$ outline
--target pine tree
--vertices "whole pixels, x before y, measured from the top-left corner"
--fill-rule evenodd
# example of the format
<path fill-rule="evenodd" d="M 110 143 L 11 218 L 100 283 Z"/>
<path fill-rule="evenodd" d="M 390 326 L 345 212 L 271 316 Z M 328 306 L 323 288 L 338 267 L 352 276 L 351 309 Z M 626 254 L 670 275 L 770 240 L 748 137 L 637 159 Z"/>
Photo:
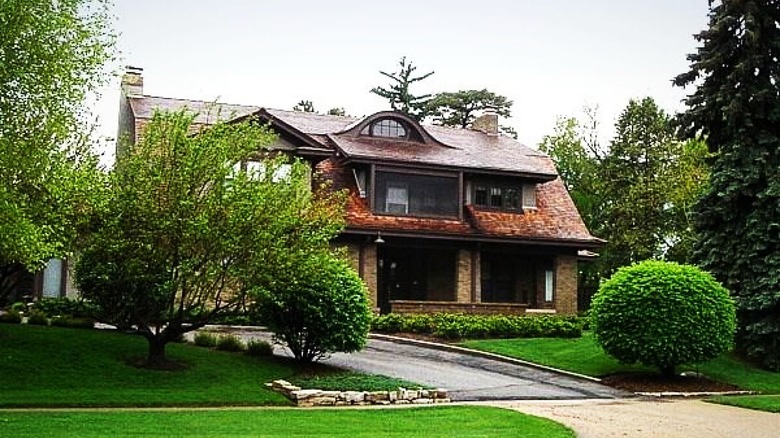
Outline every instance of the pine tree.
<path fill-rule="evenodd" d="M 380 71 L 381 74 L 389 78 L 393 81 L 388 88 L 378 86 L 369 91 L 389 100 L 392 109 L 398 111 L 402 112 L 419 121 L 426 117 L 426 104 L 431 95 L 427 94 L 418 96 L 412 95 L 409 89 L 412 84 L 423 80 L 435 73 L 433 71 L 419 76 L 412 76 L 417 68 L 414 66 L 410 60 L 407 64 L 406 57 L 402 57 L 399 63 L 400 68 L 398 72 L 392 73 Z"/>
<path fill-rule="evenodd" d="M 737 303 L 739 323 L 737 345 L 740 350 L 771 369 L 780 370 L 780 62 L 780 27 L 780 0 L 723 0 L 715 4 L 711 3 L 708 28 L 694 37 L 701 44 L 696 53 L 689 55 L 690 71 L 677 76 L 673 82 L 678 86 L 697 85 L 696 91 L 686 99 L 688 110 L 680 116 L 681 126 L 687 137 L 703 137 L 714 156 L 709 188 L 697 205 L 697 227 L 701 237 L 696 246 L 696 255 L 702 267 L 711 272 L 730 289 Z"/>

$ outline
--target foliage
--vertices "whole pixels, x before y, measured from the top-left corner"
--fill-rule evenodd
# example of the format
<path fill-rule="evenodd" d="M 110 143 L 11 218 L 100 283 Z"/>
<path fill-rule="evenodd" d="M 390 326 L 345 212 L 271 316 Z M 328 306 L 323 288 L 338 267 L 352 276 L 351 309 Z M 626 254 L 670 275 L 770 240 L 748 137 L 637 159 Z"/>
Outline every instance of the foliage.
<path fill-rule="evenodd" d="M 708 189 L 696 207 L 696 228 L 700 236 L 695 248 L 698 262 L 733 292 L 738 308 L 739 328 L 737 336 L 738 348 L 771 369 L 780 370 L 780 244 L 780 226 L 777 209 L 780 202 L 780 67 L 778 60 L 780 6 L 776 1 L 760 0 L 739 1 L 725 0 L 711 7 L 709 28 L 694 36 L 701 46 L 689 57 L 691 70 L 676 77 L 676 86 L 697 86 L 686 100 L 688 108 L 680 117 L 679 122 L 687 137 L 704 139 L 714 155 Z"/>
<path fill-rule="evenodd" d="M 56 298 L 47 297 L 37 300 L 32 304 L 31 309 L 39 311 L 48 317 L 67 315 L 77 317 L 95 318 L 99 313 L 100 309 L 94 304 L 84 299 Z"/>
<path fill-rule="evenodd" d="M 400 387 L 405 388 L 425 388 L 419 384 L 395 378 L 388 377 L 380 375 L 371 375 L 335 369 L 330 372 L 325 372 L 314 374 L 300 374 L 289 380 L 294 385 L 306 389 L 334 390 L 335 391 L 392 391 L 396 390 Z"/>
<path fill-rule="evenodd" d="M 79 232 L 89 225 L 85 219 L 100 200 L 93 195 L 99 193 L 103 177 L 97 166 L 97 159 L 89 150 L 89 125 L 84 100 L 108 79 L 103 66 L 112 56 L 114 38 L 108 29 L 110 21 L 107 1 L 65 0 L 54 2 L 31 2 L 19 0 L 7 0 L 0 3 L 0 57 L 2 64 L 0 71 L 0 211 L 0 284 L 0 303 L 11 290 L 10 279 L 25 270 L 36 271 L 49 258 L 62 255 L 71 250 Z"/>
<path fill-rule="evenodd" d="M 360 350 L 365 346 L 370 320 L 370 310 L 365 286 L 357 274 L 346 262 L 330 254 L 299 260 L 296 264 L 283 267 L 277 272 L 278 276 L 267 288 L 258 291 L 255 309 L 258 318 L 266 323 L 269 330 L 273 332 L 275 340 L 287 346 L 297 361 L 308 362 L 320 359 L 333 352 L 352 352 Z"/>
<path fill-rule="evenodd" d="M 457 339 L 532 337 L 578 337 L 582 334 L 581 323 L 576 318 L 566 317 L 551 317 L 545 316 L 533 317 L 498 315 L 472 315 L 456 313 L 416 314 L 404 315 L 391 313 L 373 317 L 371 325 L 374 331 L 385 333 L 410 333 L 430 335 L 447 339 Z"/>
<path fill-rule="evenodd" d="M 194 335 L 193 339 L 193 343 L 198 346 L 208 348 L 212 348 L 217 345 L 218 337 L 214 334 L 209 332 L 203 331 L 199 331 Z"/>
<path fill-rule="evenodd" d="M 420 121 L 426 117 L 426 106 L 431 95 L 427 94 L 416 96 L 411 93 L 410 89 L 411 85 L 425 79 L 434 74 L 434 71 L 418 76 L 412 76 L 417 68 L 411 61 L 406 62 L 406 57 L 402 57 L 399 62 L 399 72 L 389 73 L 382 71 L 379 73 L 392 80 L 388 88 L 378 86 L 371 89 L 370 92 L 388 100 L 392 109 L 398 111 L 402 112 L 415 119 Z"/>
<path fill-rule="evenodd" d="M 673 375 L 678 365 L 700 363 L 714 358 L 732 347 L 735 325 L 735 314 L 734 305 L 727 290 L 706 273 L 693 266 L 681 265 L 672 262 L 647 261 L 619 269 L 610 279 L 603 283 L 593 301 L 590 313 L 590 322 L 597 342 L 607 353 L 623 363 L 630 364 L 637 362 L 656 367 L 665 375 Z"/>
<path fill-rule="evenodd" d="M 236 352 L 240 351 L 244 351 L 246 347 L 242 340 L 238 336 L 230 334 L 226 334 L 218 337 L 216 344 L 216 349 L 222 351 Z"/>
<path fill-rule="evenodd" d="M 30 314 L 27 319 L 27 324 L 32 325 L 37 325 L 46 326 L 49 324 L 49 320 L 47 316 L 44 312 L 40 310 L 35 309 L 30 312 Z"/>
<path fill-rule="evenodd" d="M 504 96 L 496 94 L 486 89 L 480 90 L 463 90 L 456 92 L 443 92 L 435 94 L 433 98 L 427 101 L 425 114 L 431 117 L 435 124 L 466 129 L 470 127 L 478 115 L 488 109 L 495 111 L 498 116 L 507 118 L 511 116 L 511 109 L 513 102 Z M 510 127 L 500 127 L 513 138 L 517 138 L 516 134 Z"/>
<path fill-rule="evenodd" d="M 3 430 L 6 435 L 18 438 L 34 438 L 42 436 L 74 437 L 137 436 L 150 436 L 169 435 L 196 437 L 210 436 L 237 437 L 260 436 L 268 438 L 298 436 L 347 436 L 357 438 L 371 438 L 379 436 L 422 438 L 450 433 L 465 437 L 522 437 L 570 438 L 575 436 L 571 430 L 551 420 L 532 416 L 506 409 L 482 406 L 439 406 L 435 407 L 400 409 L 270 409 L 248 410 L 244 409 L 141 411 L 132 410 L 100 412 L 5 412 Z"/>
<path fill-rule="evenodd" d="M 253 356 L 272 356 L 274 351 L 273 347 L 269 342 L 262 340 L 249 340 L 246 345 L 246 354 Z"/>
<path fill-rule="evenodd" d="M 23 318 L 21 314 L 17 311 L 11 310 L 0 313 L 0 323 L 21 324 Z"/>
<path fill-rule="evenodd" d="M 538 148 L 551 156 L 565 184 L 587 227 L 594 235 L 607 240 L 605 247 L 599 250 L 599 258 L 583 268 L 579 284 L 585 290 L 595 290 L 602 279 L 607 278 L 619 267 L 650 258 L 690 263 L 695 239 L 693 205 L 705 188 L 708 175 L 707 151 L 703 142 L 695 140 L 682 142 L 675 139 L 672 120 L 650 97 L 639 101 L 631 100 L 616 123 L 616 136 L 607 148 L 599 143 L 595 109 L 586 109 L 584 122 L 571 118 L 559 118 L 554 134 L 545 137 Z"/>
<path fill-rule="evenodd" d="M 313 102 L 309 100 L 300 100 L 294 107 L 293 105 L 293 110 L 295 111 L 309 113 L 314 113 L 316 112 L 314 108 Z"/>
<path fill-rule="evenodd" d="M 28 305 L 23 302 L 15 302 L 10 306 L 10 310 L 15 311 L 21 313 L 23 313 L 28 310 Z"/>
<path fill-rule="evenodd" d="M 94 328 L 94 321 L 92 318 L 84 317 L 76 317 L 68 315 L 62 315 L 51 318 L 50 323 L 53 326 L 71 328 L 76 328 L 89 329 Z"/>
<path fill-rule="evenodd" d="M 343 226 L 343 194 L 324 189 L 312 191 L 309 181 L 309 166 L 302 162 L 286 162 L 283 157 L 264 161 L 264 171 L 236 165 L 256 157 L 274 138 L 269 131 L 252 120 L 235 123 L 217 123 L 192 135 L 194 114 L 182 111 L 174 113 L 155 113 L 144 131 L 143 139 L 118 161 L 110 181 L 109 202 L 100 227 L 77 262 L 77 281 L 84 296 L 102 307 L 101 319 L 125 328 L 132 327 L 149 342 L 148 365 L 155 366 L 165 363 L 165 345 L 185 333 L 203 326 L 221 315 L 233 315 L 245 305 L 248 291 L 265 285 L 274 279 L 276 269 L 313 254 L 329 251 L 328 242 Z M 282 165 L 286 166 L 283 179 L 279 177 Z"/>

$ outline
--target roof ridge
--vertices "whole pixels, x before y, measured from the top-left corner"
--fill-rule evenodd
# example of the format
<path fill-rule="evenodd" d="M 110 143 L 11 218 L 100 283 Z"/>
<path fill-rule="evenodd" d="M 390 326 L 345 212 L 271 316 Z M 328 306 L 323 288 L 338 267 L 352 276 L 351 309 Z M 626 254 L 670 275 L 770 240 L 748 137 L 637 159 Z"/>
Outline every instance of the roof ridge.
<path fill-rule="evenodd" d="M 161 96 L 143 94 L 142 96 L 127 96 L 131 99 L 149 98 L 170 100 L 177 101 L 189 102 L 207 104 L 227 105 L 234 106 L 238 106 L 250 108 L 262 108 L 262 106 L 257 105 L 239 104 L 235 103 L 221 102 L 218 100 L 207 100 L 195 99 L 181 98 Z"/>

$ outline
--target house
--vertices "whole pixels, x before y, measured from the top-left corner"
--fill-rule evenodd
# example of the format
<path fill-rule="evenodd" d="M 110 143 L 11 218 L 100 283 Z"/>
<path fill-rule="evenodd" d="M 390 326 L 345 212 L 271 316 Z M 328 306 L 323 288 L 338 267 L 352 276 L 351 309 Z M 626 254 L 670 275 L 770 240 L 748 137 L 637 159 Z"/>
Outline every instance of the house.
<path fill-rule="evenodd" d="M 124 76 L 120 112 L 119 135 L 137 142 L 155 109 L 174 110 L 184 107 L 199 113 L 196 124 L 208 124 L 217 118 L 238 119 L 254 117 L 270 125 L 279 136 L 275 148 L 310 163 L 314 177 L 331 179 L 336 189 L 348 189 L 347 226 L 334 244 L 346 247 L 351 261 L 370 291 L 370 298 L 380 312 L 447 312 L 523 314 L 538 313 L 576 314 L 577 310 L 577 262 L 583 253 L 604 244 L 588 232 L 549 157 L 498 133 L 497 115 L 489 113 L 480 117 L 469 130 L 423 125 L 399 112 L 386 111 L 359 118 L 317 114 L 238 105 L 219 105 L 219 111 L 207 111 L 207 102 L 147 96 L 143 94 L 143 79 L 139 70 L 131 70 Z"/>

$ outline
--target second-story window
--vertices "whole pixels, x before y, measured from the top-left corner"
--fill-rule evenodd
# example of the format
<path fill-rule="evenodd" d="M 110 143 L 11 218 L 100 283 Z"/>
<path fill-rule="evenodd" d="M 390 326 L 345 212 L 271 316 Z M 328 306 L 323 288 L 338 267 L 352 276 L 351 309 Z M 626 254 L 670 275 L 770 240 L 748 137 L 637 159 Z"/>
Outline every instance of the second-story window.
<path fill-rule="evenodd" d="M 475 186 L 474 199 L 474 205 L 512 211 L 516 211 L 521 209 L 520 200 L 520 189 L 516 187 L 487 184 L 478 184 Z"/>
<path fill-rule="evenodd" d="M 458 180 L 457 176 L 417 174 L 387 171 L 377 171 L 374 199 L 374 208 L 376 212 L 388 214 L 429 217 L 457 217 L 459 212 L 458 192 Z"/>

